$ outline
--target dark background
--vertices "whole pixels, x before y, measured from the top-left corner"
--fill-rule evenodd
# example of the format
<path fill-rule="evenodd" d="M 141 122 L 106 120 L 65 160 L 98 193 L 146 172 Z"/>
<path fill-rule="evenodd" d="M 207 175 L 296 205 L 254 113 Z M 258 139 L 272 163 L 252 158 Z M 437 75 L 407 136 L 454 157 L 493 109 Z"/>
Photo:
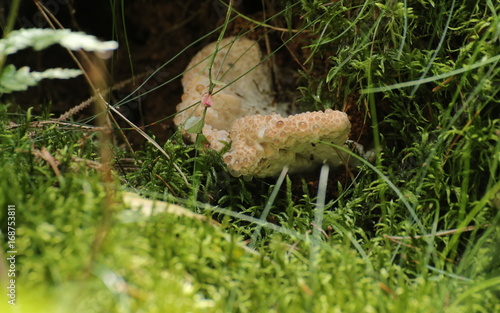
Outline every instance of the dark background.
<path fill-rule="evenodd" d="M 149 74 L 170 60 L 176 58 L 155 74 L 135 95 L 143 94 L 182 73 L 193 55 L 205 45 L 217 39 L 218 32 L 205 36 L 223 23 L 226 13 L 226 7 L 217 0 L 202 1 L 186 0 L 155 1 L 149 0 L 133 0 L 115 1 L 114 8 L 109 1 L 95 0 L 45 0 L 41 2 L 64 27 L 94 35 L 103 40 L 117 40 L 120 45 L 113 58 L 107 61 L 110 74 L 110 86 L 125 80 L 132 80 L 133 82 L 113 92 L 111 101 L 115 103 L 135 90 Z M 171 119 L 182 93 L 181 79 L 176 79 L 162 87 L 125 104 L 120 109 L 125 116 L 163 142 L 170 137 L 174 130 Z M 4 96 L 3 101 L 14 103 L 18 107 L 25 109 L 32 107 L 37 115 L 48 111 L 56 117 L 87 99 L 91 94 L 87 82 L 82 78 L 67 80 L 46 80 L 27 91 Z M 65 49 L 56 46 L 42 51 L 33 51 L 29 49 L 8 57 L 7 63 L 12 63 L 19 67 L 27 65 L 33 70 L 40 71 L 52 67 L 77 68 Z M 15 28 L 50 28 L 49 24 L 40 12 L 34 1 L 22 1 Z M 263 20 L 263 15 L 270 16 L 281 10 L 279 1 L 265 1 L 265 9 L 261 1 L 235 0 L 234 5 L 237 10 L 257 20 Z M 226 35 L 233 35 L 256 26 L 243 19 L 238 18 L 228 25 Z M 296 64 L 285 51 L 276 54 L 275 63 L 288 65 L 280 67 L 290 71 Z M 269 31 L 271 49 L 279 46 L 283 41 L 283 34 Z M 0 2 L 1 24 L 5 25 L 10 1 Z M 141 143 L 140 136 L 131 132 L 127 134 L 134 145 Z M 92 115 L 92 109 L 89 108 L 73 119 L 80 120 L 84 117 Z M 274 26 L 285 26 L 284 18 L 280 17 L 271 21 Z M 258 36 L 267 30 L 257 28 L 254 32 L 249 33 L 247 37 Z M 202 37 L 204 38 L 182 53 L 175 57 L 180 51 Z M 292 78 L 288 83 L 296 84 Z"/>

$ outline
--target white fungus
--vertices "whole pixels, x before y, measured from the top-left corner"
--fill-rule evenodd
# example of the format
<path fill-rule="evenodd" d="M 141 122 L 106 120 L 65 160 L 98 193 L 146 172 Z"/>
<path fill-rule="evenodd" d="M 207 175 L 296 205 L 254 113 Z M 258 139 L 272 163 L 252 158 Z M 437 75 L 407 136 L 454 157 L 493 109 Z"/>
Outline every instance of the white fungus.
<path fill-rule="evenodd" d="M 224 160 L 231 174 L 235 176 L 254 176 L 258 177 L 277 176 L 285 165 L 289 165 L 289 172 L 301 172 L 309 170 L 325 162 L 337 167 L 345 160 L 346 156 L 329 143 L 342 146 L 347 140 L 351 125 L 347 115 L 343 112 L 328 109 L 324 112 L 308 112 L 290 116 L 285 118 L 277 114 L 273 114 L 265 116 L 259 115 L 247 116 L 235 121 L 230 132 L 231 148 L 229 152 L 224 155 Z"/>
<path fill-rule="evenodd" d="M 219 42 L 219 50 L 216 52 L 216 42 L 209 44 L 196 54 L 189 64 L 182 79 L 184 92 L 181 103 L 177 105 L 177 114 L 173 122 L 181 128 L 191 141 L 195 142 L 196 134 L 189 131 L 189 127 L 184 126 L 187 120 L 191 126 L 203 118 L 204 110 L 207 109 L 204 121 L 203 133 L 209 142 L 211 148 L 218 151 L 224 147 L 224 142 L 228 142 L 229 131 L 235 120 L 246 115 L 259 114 L 267 114 L 277 110 L 273 105 L 271 74 L 269 69 L 265 64 L 261 64 L 261 52 L 257 42 L 244 38 L 227 37 Z M 214 53 L 216 53 L 212 66 L 212 82 L 216 84 L 210 96 L 212 105 L 206 108 L 202 101 L 207 98 L 210 84 L 209 73 L 209 66 Z"/>
<path fill-rule="evenodd" d="M 201 50 L 191 61 L 182 80 L 184 91 L 181 102 L 177 107 L 178 113 L 174 119 L 175 124 L 179 126 L 191 141 L 196 141 L 197 132 L 201 131 L 208 141 L 209 148 L 220 151 L 227 143 L 231 143 L 230 150 L 222 156 L 230 172 L 233 176 L 257 177 L 277 176 L 285 165 L 289 165 L 289 172 L 307 171 L 325 162 L 335 166 L 341 165 L 347 156 L 329 143 L 343 146 L 348 138 L 351 126 L 347 115 L 343 112 L 328 109 L 324 111 L 302 113 L 285 117 L 275 113 L 279 109 L 273 106 L 271 75 L 268 67 L 261 63 L 261 53 L 257 42 L 248 39 L 231 37 L 220 40 L 218 51 L 214 42 Z M 212 66 L 212 81 L 217 83 L 209 95 L 210 80 L 209 75 L 209 65 L 214 53 L 216 53 Z M 203 127 L 195 127 L 203 122 Z"/>

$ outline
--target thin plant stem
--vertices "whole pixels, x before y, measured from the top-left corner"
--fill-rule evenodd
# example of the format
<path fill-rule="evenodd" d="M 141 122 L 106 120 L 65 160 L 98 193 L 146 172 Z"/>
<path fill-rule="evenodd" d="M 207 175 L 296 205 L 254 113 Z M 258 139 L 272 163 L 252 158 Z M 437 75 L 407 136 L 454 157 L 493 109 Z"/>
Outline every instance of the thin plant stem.
<path fill-rule="evenodd" d="M 12 0 L 6 24 L 3 28 L 3 36 L 5 37 L 13 30 L 16 18 L 18 14 L 19 8 L 21 1 L 19 0 Z M 5 55 L 0 55 L 0 72 L 2 72 L 6 57 Z"/>

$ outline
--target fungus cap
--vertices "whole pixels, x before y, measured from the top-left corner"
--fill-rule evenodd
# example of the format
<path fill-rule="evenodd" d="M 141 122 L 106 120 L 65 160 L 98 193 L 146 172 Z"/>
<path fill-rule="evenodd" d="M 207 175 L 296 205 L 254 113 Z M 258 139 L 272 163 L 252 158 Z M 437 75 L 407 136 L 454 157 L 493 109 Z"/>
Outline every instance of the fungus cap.
<path fill-rule="evenodd" d="M 181 128 L 190 140 L 194 142 L 196 138 L 196 133 L 190 133 L 183 128 L 184 123 L 189 119 L 196 119 L 200 120 L 204 117 L 204 126 L 202 132 L 208 140 L 212 149 L 219 150 L 224 146 L 223 142 L 228 141 L 228 133 L 234 121 L 244 116 L 254 114 L 267 114 L 277 109 L 272 106 L 273 100 L 271 93 L 272 86 L 269 68 L 261 62 L 261 53 L 257 42 L 244 38 L 228 37 L 220 41 L 217 48 L 217 42 L 209 44 L 196 54 L 189 64 L 183 76 L 182 81 L 184 92 L 182 96 L 182 102 L 177 105 L 177 114 L 174 119 L 174 123 Z M 209 67 L 214 52 L 216 54 L 212 64 L 212 81 L 217 83 L 210 96 L 210 105 L 201 104 L 206 101 L 210 86 Z"/>
<path fill-rule="evenodd" d="M 261 63 L 261 53 L 257 42 L 243 38 L 228 37 L 217 43 L 210 44 L 197 53 L 188 66 L 182 80 L 184 91 L 181 103 L 177 105 L 177 114 L 174 121 L 193 143 L 200 130 L 209 142 L 209 148 L 220 151 L 227 143 L 231 143 L 231 148 L 223 157 L 231 174 L 235 176 L 262 177 L 278 175 L 285 165 L 289 165 L 289 172 L 307 171 L 324 162 L 336 166 L 342 164 L 346 156 L 329 144 L 344 145 L 347 139 L 351 125 L 345 113 L 328 109 L 323 112 L 307 112 L 286 117 L 275 113 L 279 109 L 273 106 L 271 75 L 268 67 Z M 211 81 L 217 83 L 210 94 L 209 90 Z M 211 72 L 212 81 L 209 76 L 209 66 L 214 55 Z"/>
<path fill-rule="evenodd" d="M 299 172 L 309 170 L 324 162 L 337 166 L 343 163 L 346 156 L 331 145 L 322 142 L 332 143 L 336 145 L 344 145 L 348 137 L 351 125 L 347 116 L 344 112 L 328 109 L 324 112 L 307 112 L 283 118 L 280 114 L 246 116 L 235 121 L 229 135 L 232 143 L 230 151 L 224 154 L 224 160 L 233 176 L 251 176 L 262 177 L 278 175 L 285 165 L 289 165 L 289 172 Z"/>

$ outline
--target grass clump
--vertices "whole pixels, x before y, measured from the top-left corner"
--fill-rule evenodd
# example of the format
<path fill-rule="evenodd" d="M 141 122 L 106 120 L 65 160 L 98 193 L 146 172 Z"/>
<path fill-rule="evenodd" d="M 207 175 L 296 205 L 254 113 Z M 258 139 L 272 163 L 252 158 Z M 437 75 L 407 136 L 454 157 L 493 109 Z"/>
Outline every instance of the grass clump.
<path fill-rule="evenodd" d="M 328 1 L 288 2 L 285 10 L 258 24 L 271 41 L 277 35 L 267 25 L 288 25 L 295 33 L 282 35 L 288 45 L 298 40 L 306 44 L 294 59 L 302 65 L 295 76 L 300 85 L 294 94 L 305 111 L 331 107 L 359 114 L 360 118 L 353 117 L 353 135 L 378 155 L 374 164 L 361 160 L 358 170 L 330 169 L 308 175 L 247 181 L 229 176 L 218 154 L 198 146 L 185 144 L 178 133 L 160 147 L 147 143 L 133 155 L 114 146 L 107 147 L 115 153 L 114 181 L 105 181 L 96 131 L 73 122 L 40 124 L 50 118 L 32 115 L 30 110 L 13 115 L 5 106 L 1 113 L 0 198 L 3 208 L 15 203 L 17 209 L 16 246 L 21 253 L 17 260 L 18 303 L 23 311 L 62 310 L 121 312 L 331 312 L 494 312 L 500 310 L 500 265 L 497 259 L 500 230 L 500 120 L 498 116 L 499 5 L 489 1 L 436 2 L 432 1 Z M 196 214 L 172 210 L 143 214 L 139 210 L 147 201 L 135 206 L 123 200 L 125 187 L 156 201 L 179 205 Z M 2 209 L 1 228 L 7 252 L 6 226 L 7 214 Z M 229 33 L 234 21 L 229 14 L 224 26 Z M 124 168 L 124 159 L 134 157 L 132 168 Z M 0 305 L 6 311 L 12 308 L 5 300 Z"/>

